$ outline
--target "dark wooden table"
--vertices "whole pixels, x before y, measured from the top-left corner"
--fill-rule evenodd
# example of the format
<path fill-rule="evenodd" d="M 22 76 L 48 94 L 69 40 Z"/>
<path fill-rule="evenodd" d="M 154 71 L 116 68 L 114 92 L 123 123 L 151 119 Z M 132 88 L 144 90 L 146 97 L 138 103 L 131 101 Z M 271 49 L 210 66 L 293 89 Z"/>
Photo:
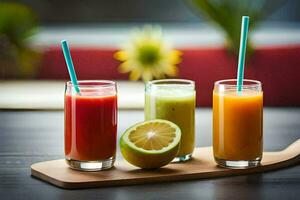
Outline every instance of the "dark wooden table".
<path fill-rule="evenodd" d="M 278 199 L 300 199 L 300 165 L 276 171 L 266 173 L 222 178 L 158 184 L 87 189 L 77 190 L 68 190 L 62 189 L 36 179 L 30 176 L 30 165 L 35 162 L 60 158 L 63 158 L 63 112 L 50 112 L 42 111 L 28 112 L 0 111 L 0 199 L 82 199 L 126 199 L 130 200 L 139 199 L 157 199 L 161 200 L 168 199 L 172 200 L 179 199 Z M 300 137 L 300 108 L 266 108 L 264 115 L 264 132 L 265 150 L 280 150 Z M 210 109 L 198 109 L 196 119 L 197 146 L 207 146 L 211 145 L 211 134 L 212 118 Z M 143 111 L 119 111 L 119 136 L 126 128 L 135 123 L 143 120 Z"/>

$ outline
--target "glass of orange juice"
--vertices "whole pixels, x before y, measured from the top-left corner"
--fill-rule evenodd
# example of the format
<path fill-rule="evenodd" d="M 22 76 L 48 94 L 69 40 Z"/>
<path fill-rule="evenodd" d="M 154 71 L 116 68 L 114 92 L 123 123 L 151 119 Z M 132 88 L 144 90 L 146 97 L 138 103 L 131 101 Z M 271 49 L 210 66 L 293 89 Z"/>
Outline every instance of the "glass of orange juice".
<path fill-rule="evenodd" d="M 237 79 L 229 79 L 227 80 L 222 80 L 215 82 L 213 94 L 213 147 L 214 157 L 217 164 L 222 167 L 233 168 L 246 168 L 258 166 L 262 158 L 263 138 L 263 95 L 261 82 L 254 80 L 249 80 L 245 79 L 243 82 L 243 89 L 239 93 L 237 90 Z"/>

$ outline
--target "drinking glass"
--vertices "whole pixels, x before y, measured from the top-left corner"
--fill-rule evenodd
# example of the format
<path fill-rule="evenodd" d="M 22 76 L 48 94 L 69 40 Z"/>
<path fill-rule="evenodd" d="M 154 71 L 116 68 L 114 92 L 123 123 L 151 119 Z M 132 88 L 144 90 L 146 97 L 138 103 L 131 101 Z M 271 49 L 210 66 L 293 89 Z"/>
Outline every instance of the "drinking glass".
<path fill-rule="evenodd" d="M 112 81 L 100 80 L 87 80 L 83 81 L 78 81 L 78 86 L 80 90 L 80 93 L 75 93 L 74 86 L 70 81 L 66 83 L 65 88 L 65 140 L 65 159 L 69 166 L 74 169 L 86 171 L 96 171 L 111 168 L 114 164 L 116 152 L 117 117 L 117 94 L 116 83 Z"/>
<path fill-rule="evenodd" d="M 213 93 L 213 147 L 214 157 L 217 164 L 222 167 L 233 168 L 246 168 L 258 166 L 262 158 L 263 140 L 263 95 L 261 82 L 254 80 L 244 80 L 242 91 L 238 92 L 237 89 L 237 79 L 230 79 L 228 80 L 222 80 L 215 82 Z"/>
<path fill-rule="evenodd" d="M 163 119 L 171 121 L 176 124 L 180 127 L 182 133 L 179 150 L 174 162 L 186 161 L 191 159 L 195 144 L 195 106 L 196 102 L 195 91 L 195 84 L 192 80 L 176 79 L 164 79 L 160 80 L 149 81 L 146 85 L 145 100 L 145 120 L 156 119 Z"/>

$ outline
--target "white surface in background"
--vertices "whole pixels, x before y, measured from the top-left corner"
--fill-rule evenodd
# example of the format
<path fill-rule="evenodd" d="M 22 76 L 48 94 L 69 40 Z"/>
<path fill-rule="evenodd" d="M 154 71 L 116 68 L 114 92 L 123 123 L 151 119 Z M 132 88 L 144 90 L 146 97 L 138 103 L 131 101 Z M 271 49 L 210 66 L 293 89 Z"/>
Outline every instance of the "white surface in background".
<path fill-rule="evenodd" d="M 0 81 L 0 109 L 63 109 L 64 97 L 64 81 Z M 118 107 L 121 109 L 139 109 L 143 108 L 144 104 L 144 84 L 141 82 L 117 81 L 118 87 Z"/>
<path fill-rule="evenodd" d="M 68 40 L 70 44 L 83 47 L 108 47 L 119 48 L 121 44 L 122 44 L 129 39 L 129 34 L 134 27 L 142 27 L 144 24 L 117 24 L 111 25 L 96 24 L 92 25 L 55 27 L 42 27 L 39 33 L 31 40 L 35 46 L 56 46 L 60 45 L 60 41 L 64 39 Z M 171 42 L 176 48 L 197 47 L 223 46 L 224 42 L 224 35 L 221 30 L 205 24 L 170 24 L 162 26 L 165 39 Z M 258 29 L 250 35 L 253 39 L 253 43 L 258 46 L 268 46 L 284 44 L 300 44 L 300 24 L 267 24 Z"/>

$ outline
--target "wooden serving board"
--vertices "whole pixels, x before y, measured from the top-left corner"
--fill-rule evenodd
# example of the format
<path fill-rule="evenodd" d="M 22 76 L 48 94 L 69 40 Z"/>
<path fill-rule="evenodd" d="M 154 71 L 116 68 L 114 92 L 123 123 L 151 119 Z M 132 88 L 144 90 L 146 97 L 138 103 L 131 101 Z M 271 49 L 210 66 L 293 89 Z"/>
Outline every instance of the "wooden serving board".
<path fill-rule="evenodd" d="M 66 164 L 64 159 L 41 162 L 31 165 L 31 172 L 32 176 L 36 177 L 59 187 L 72 189 L 81 188 L 98 187 L 113 186 L 128 185 L 172 181 L 209 178 L 227 176 L 247 174 L 268 171 L 277 169 L 300 163 L 300 138 L 298 140 L 282 151 L 274 152 L 264 152 L 261 166 L 247 169 L 228 169 L 217 167 L 213 157 L 212 147 L 195 148 L 195 150 L 193 159 L 184 163 L 172 163 L 162 168 L 154 170 L 145 170 L 137 168 L 122 160 L 123 161 L 116 160 L 115 167 L 109 170 L 97 172 L 83 172 L 70 169 Z"/>

